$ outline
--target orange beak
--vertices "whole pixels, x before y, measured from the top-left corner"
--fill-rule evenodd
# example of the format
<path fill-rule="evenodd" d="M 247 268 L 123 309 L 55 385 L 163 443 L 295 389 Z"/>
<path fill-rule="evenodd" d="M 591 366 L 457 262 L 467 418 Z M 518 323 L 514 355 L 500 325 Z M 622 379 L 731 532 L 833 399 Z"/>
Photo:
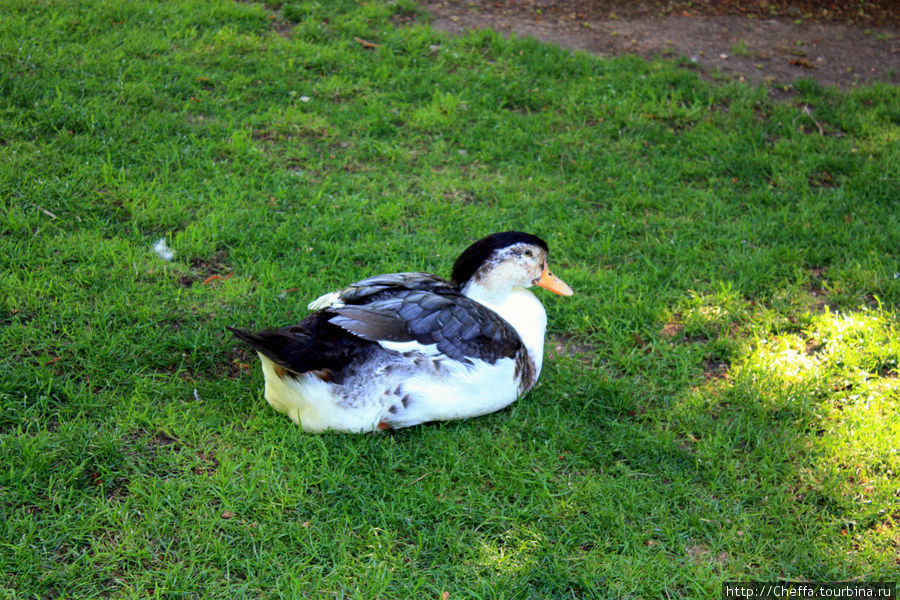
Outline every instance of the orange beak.
<path fill-rule="evenodd" d="M 570 286 L 549 271 L 549 269 L 545 264 L 542 274 L 538 279 L 534 281 L 535 284 L 557 294 L 564 296 L 570 296 L 574 293 Z"/>

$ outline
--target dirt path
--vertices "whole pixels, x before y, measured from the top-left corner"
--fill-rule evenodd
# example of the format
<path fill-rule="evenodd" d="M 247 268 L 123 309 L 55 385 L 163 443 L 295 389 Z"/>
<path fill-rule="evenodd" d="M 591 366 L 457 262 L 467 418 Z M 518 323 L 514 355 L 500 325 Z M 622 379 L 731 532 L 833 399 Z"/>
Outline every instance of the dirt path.
<path fill-rule="evenodd" d="M 434 28 L 452 32 L 487 27 L 605 56 L 632 53 L 644 56 L 684 57 L 693 62 L 709 77 L 720 76 L 773 83 L 776 89 L 800 78 L 811 78 L 826 86 L 832 85 L 847 88 L 857 84 L 878 81 L 900 84 L 900 16 L 889 1 L 881 13 L 839 13 L 840 7 L 850 3 L 836 4 L 835 11 L 824 8 L 804 13 L 795 6 L 779 6 L 777 11 L 764 0 L 742 3 L 739 10 L 722 10 L 723 0 L 688 3 L 691 8 L 681 9 L 676 1 L 654 3 L 655 10 L 649 10 L 650 3 L 642 0 L 525 0 L 500 2 L 480 0 L 434 0 L 421 2 L 432 14 Z M 748 13 L 747 5 L 757 9 Z M 793 0 L 799 6 L 805 0 Z"/>

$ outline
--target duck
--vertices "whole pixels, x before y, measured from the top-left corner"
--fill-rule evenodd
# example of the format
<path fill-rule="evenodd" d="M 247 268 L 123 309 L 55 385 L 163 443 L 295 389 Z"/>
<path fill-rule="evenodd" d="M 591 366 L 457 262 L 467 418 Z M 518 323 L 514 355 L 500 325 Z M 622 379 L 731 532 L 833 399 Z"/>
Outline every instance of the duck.
<path fill-rule="evenodd" d="M 427 422 L 476 417 L 504 409 L 534 387 L 541 372 L 547 318 L 543 304 L 529 289 L 536 285 L 561 296 L 571 296 L 574 290 L 548 269 L 548 244 L 536 235 L 516 230 L 490 234 L 467 247 L 456 259 L 449 280 L 428 273 L 408 272 L 375 275 L 319 297 L 307 305 L 312 312 L 295 325 L 255 332 L 230 327 L 226 328 L 258 353 L 265 381 L 264 396 L 269 404 L 307 432 L 333 431 L 359 433 L 405 428 Z"/>

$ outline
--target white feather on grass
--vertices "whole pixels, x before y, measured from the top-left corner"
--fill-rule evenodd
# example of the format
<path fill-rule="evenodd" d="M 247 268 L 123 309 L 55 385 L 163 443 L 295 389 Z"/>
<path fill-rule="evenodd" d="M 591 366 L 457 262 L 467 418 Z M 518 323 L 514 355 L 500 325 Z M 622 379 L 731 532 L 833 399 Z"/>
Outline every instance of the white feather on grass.
<path fill-rule="evenodd" d="M 162 259 L 166 261 L 171 261 L 174 257 L 174 250 L 170 249 L 166 242 L 165 238 L 161 238 L 153 245 L 153 251 Z"/>

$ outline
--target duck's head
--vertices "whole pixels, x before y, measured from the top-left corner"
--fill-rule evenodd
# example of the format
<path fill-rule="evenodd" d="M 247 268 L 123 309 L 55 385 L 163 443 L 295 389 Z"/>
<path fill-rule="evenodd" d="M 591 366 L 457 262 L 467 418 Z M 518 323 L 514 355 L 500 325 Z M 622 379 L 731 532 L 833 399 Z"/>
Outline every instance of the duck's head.
<path fill-rule="evenodd" d="M 452 282 L 460 287 L 464 293 L 471 296 L 477 286 L 479 296 L 505 297 L 513 288 L 526 288 L 537 285 L 560 295 L 568 296 L 573 294 L 573 290 L 564 282 L 550 272 L 548 265 L 548 247 L 545 241 L 535 235 L 513 231 L 492 234 L 477 241 L 467 248 L 455 262 L 451 275 Z"/>

